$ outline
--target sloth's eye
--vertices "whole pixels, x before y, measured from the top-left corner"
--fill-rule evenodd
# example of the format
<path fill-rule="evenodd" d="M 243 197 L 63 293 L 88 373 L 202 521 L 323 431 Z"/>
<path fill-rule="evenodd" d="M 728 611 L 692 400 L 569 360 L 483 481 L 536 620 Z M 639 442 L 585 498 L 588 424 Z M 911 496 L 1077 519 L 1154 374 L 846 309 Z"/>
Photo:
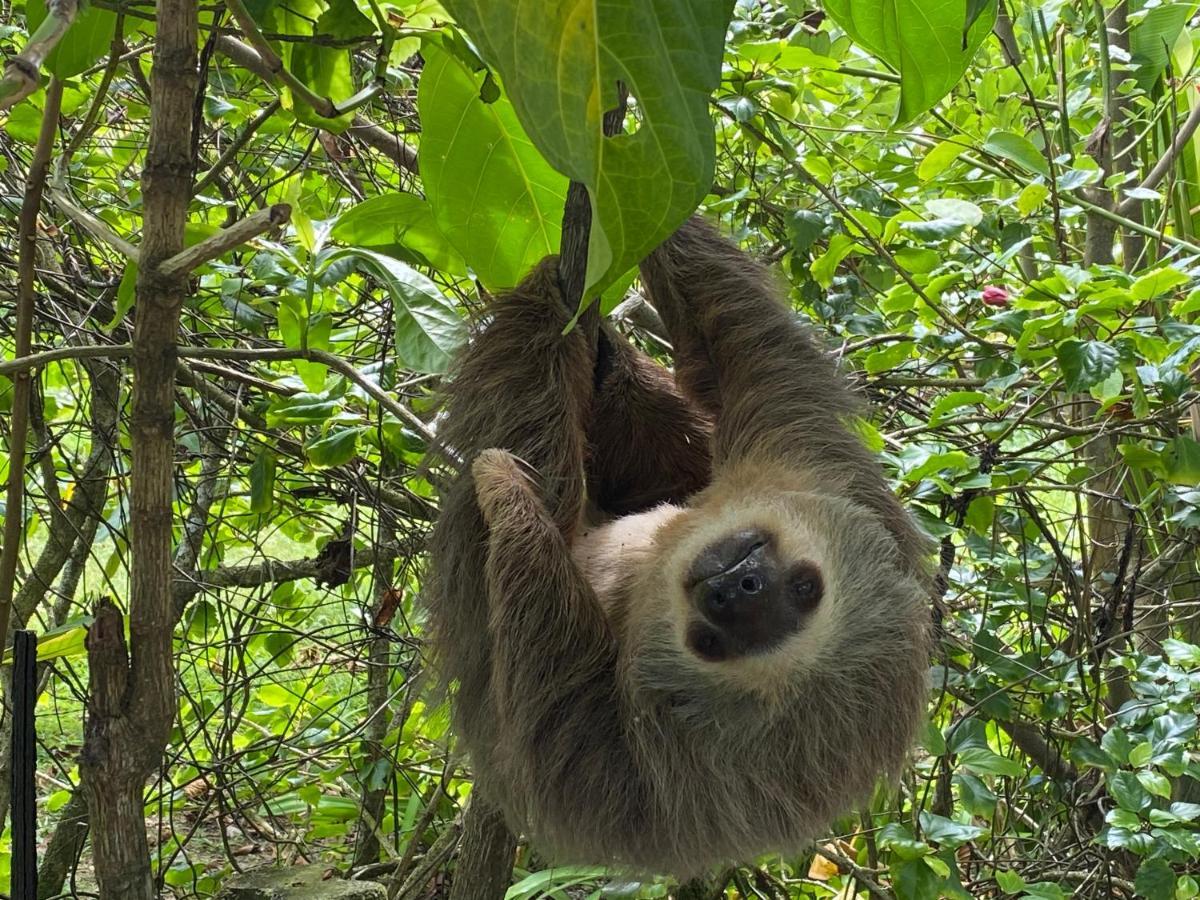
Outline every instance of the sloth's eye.
<path fill-rule="evenodd" d="M 823 591 L 823 586 L 820 574 L 815 569 L 806 566 L 795 575 L 792 581 L 792 594 L 798 604 L 807 609 L 815 605 L 821 598 Z"/>

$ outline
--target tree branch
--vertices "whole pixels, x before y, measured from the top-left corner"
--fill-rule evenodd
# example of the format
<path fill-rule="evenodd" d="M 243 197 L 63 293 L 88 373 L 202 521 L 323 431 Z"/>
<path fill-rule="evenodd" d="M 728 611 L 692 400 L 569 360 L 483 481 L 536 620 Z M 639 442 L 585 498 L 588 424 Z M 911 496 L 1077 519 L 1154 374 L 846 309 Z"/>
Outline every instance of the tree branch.
<path fill-rule="evenodd" d="M 46 5 L 46 15 L 21 52 L 7 60 L 4 73 L 0 80 L 0 111 L 9 108 L 34 92 L 38 88 L 42 65 L 73 23 L 78 13 L 78 3 L 74 0 L 51 0 Z"/>
<path fill-rule="evenodd" d="M 47 92 L 41 127 L 28 174 L 18 225 L 18 291 L 13 356 L 20 357 L 30 354 L 36 300 L 35 269 L 37 246 L 37 219 L 58 124 L 63 87 L 59 79 L 53 77 Z M 17 561 L 24 528 L 24 483 L 27 438 L 32 388 L 32 375 L 26 368 L 14 372 L 10 426 L 6 512 L 3 529 L 3 545 L 0 549 L 0 651 L 8 647 L 8 631 L 15 585 Z"/>
<path fill-rule="evenodd" d="M 313 109 L 321 118 L 333 119 L 367 104 L 380 89 L 382 85 L 376 84 L 362 90 L 343 103 L 335 103 L 331 98 L 318 95 L 287 69 L 281 59 L 257 25 L 242 0 L 226 0 L 226 7 L 236 22 L 261 62 L 260 72 L 265 71 L 268 82 L 288 89 L 295 98 L 300 100 Z"/>
<path fill-rule="evenodd" d="M 372 122 L 361 116 L 355 116 L 348 133 L 390 159 L 399 167 L 415 175 L 419 173 L 418 154 L 413 148 L 401 140 L 399 136 L 391 132 L 384 127 Z"/>
<path fill-rule="evenodd" d="M 176 575 L 173 587 L 173 599 L 176 617 L 182 614 L 184 608 L 198 593 L 233 588 L 252 588 L 270 584 L 314 578 L 323 572 L 324 561 L 320 556 L 291 560 L 268 560 L 261 563 L 236 566 L 226 566 L 211 570 Z M 395 557 L 403 550 L 399 545 L 389 543 L 356 551 L 353 556 L 352 568 L 360 569 L 372 566 L 380 557 Z"/>
<path fill-rule="evenodd" d="M 50 199 L 67 217 L 94 237 L 113 248 L 127 259 L 135 263 L 138 261 L 138 250 L 134 245 L 112 231 L 106 223 L 88 211 L 78 206 L 63 190 L 52 188 L 48 193 Z"/>
<path fill-rule="evenodd" d="M 1143 180 L 1137 187 L 1140 190 L 1153 190 L 1163 180 L 1200 126 L 1200 104 L 1193 107 L 1187 118 L 1180 127 L 1171 144 Z M 1128 197 L 1117 206 L 1117 213 L 1122 216 L 1131 216 L 1139 210 L 1143 201 L 1135 197 Z"/>
<path fill-rule="evenodd" d="M 285 203 L 279 203 L 258 211 L 196 244 L 186 248 L 163 262 L 158 268 L 159 274 L 168 279 L 180 278 L 207 262 L 217 258 L 273 228 L 283 225 L 290 219 L 291 207 Z"/>

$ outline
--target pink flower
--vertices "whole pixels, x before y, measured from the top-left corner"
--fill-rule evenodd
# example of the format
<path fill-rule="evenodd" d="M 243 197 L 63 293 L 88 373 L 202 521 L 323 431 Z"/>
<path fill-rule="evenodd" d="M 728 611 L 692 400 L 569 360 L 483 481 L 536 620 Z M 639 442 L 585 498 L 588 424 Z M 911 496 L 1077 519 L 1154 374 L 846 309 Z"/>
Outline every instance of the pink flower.
<path fill-rule="evenodd" d="M 1010 297 L 1008 293 L 1004 288 L 994 285 L 989 285 L 983 289 L 981 296 L 982 302 L 986 305 L 994 307 L 1004 307 L 1008 305 Z"/>

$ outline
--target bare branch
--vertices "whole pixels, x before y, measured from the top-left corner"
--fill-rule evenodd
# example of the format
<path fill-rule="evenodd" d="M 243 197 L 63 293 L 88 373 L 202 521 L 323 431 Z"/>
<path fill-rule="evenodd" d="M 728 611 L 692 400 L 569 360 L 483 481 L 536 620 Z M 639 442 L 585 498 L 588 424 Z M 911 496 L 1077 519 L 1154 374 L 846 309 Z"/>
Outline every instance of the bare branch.
<path fill-rule="evenodd" d="M 427 424 L 406 407 L 400 404 L 376 383 L 362 374 L 349 362 L 329 352 L 315 349 L 267 348 L 228 348 L 180 347 L 179 356 L 186 358 L 212 359 L 273 360 L 305 360 L 324 364 L 353 381 L 396 418 L 406 422 L 431 443 L 434 437 Z"/>
<path fill-rule="evenodd" d="M 1153 190 L 1163 179 L 1186 147 L 1200 125 L 1200 105 L 1196 105 L 1192 110 L 1176 134 L 1170 146 L 1155 164 L 1141 183 L 1137 186 L 1137 190 Z M 1117 206 L 1118 215 L 1130 216 L 1137 212 L 1142 201 L 1136 197 L 1128 197 Z"/>
<path fill-rule="evenodd" d="M 138 251 L 135 246 L 111 230 L 108 225 L 96 216 L 77 205 L 64 191 L 55 188 L 48 192 L 49 199 L 70 219 L 94 237 L 116 250 L 129 260 L 135 263 L 138 261 Z"/>
<path fill-rule="evenodd" d="M 14 347 L 14 356 L 19 357 L 30 354 L 36 298 L 35 271 L 37 220 L 57 129 L 63 91 L 62 82 L 54 77 L 47 92 L 40 131 L 28 174 L 18 227 L 18 290 Z M 0 650 L 7 647 L 19 549 L 22 544 L 26 447 L 33 379 L 26 368 L 14 373 L 13 382 L 6 498 L 6 514 L 3 529 L 3 545 L 0 549 Z"/>
<path fill-rule="evenodd" d="M 160 275 L 169 279 L 181 277 L 209 261 L 217 258 L 273 228 L 284 224 L 290 219 L 291 209 L 289 204 L 279 203 L 258 211 L 225 229 L 165 260 L 158 268 Z"/>
<path fill-rule="evenodd" d="M 69 29 L 78 14 L 78 3 L 74 0 L 52 0 L 46 4 L 46 16 L 20 53 L 7 60 L 4 73 L 0 80 L 0 110 L 7 109 L 34 92 L 38 87 L 41 70 L 46 58 Z"/>
<path fill-rule="evenodd" d="M 372 148 L 390 159 L 399 167 L 414 174 L 419 174 L 419 166 L 417 152 L 397 135 L 380 125 L 374 123 L 361 116 L 356 116 L 351 127 L 347 133 L 359 139 Z"/>
<path fill-rule="evenodd" d="M 322 573 L 323 562 L 319 556 L 293 560 L 268 560 L 261 563 L 236 566 L 228 566 L 206 571 L 177 573 L 173 588 L 176 616 L 181 615 L 186 604 L 199 593 L 234 588 L 246 589 L 266 585 L 313 578 Z M 351 568 L 360 569 L 371 567 L 379 558 L 395 558 L 403 549 L 398 545 L 388 543 L 354 552 Z"/>

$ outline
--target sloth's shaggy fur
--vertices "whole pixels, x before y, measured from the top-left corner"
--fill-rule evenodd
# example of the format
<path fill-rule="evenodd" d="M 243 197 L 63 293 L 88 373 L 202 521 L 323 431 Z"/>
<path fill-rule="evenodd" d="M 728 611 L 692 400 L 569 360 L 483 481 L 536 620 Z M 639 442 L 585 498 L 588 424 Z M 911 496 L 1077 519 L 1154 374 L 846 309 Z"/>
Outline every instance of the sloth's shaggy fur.
<path fill-rule="evenodd" d="M 675 380 L 606 325 L 560 334 L 570 315 L 559 295 L 553 258 L 492 306 L 490 323 L 465 351 L 450 389 L 441 438 L 471 464 L 449 489 L 433 536 L 427 602 L 438 660 L 454 691 L 455 724 L 486 796 L 551 859 L 687 875 L 775 850 L 793 851 L 900 767 L 925 705 L 928 643 L 926 542 L 889 490 L 876 461 L 848 426 L 857 406 L 845 382 L 808 332 L 778 301 L 766 272 L 699 219 L 687 223 L 643 264 L 642 278 L 675 346 Z M 767 536 L 780 561 L 818 571 L 824 594 L 798 627 L 756 651 L 712 661 L 688 642 L 698 614 L 687 575 L 710 548 L 749 529 Z"/>

